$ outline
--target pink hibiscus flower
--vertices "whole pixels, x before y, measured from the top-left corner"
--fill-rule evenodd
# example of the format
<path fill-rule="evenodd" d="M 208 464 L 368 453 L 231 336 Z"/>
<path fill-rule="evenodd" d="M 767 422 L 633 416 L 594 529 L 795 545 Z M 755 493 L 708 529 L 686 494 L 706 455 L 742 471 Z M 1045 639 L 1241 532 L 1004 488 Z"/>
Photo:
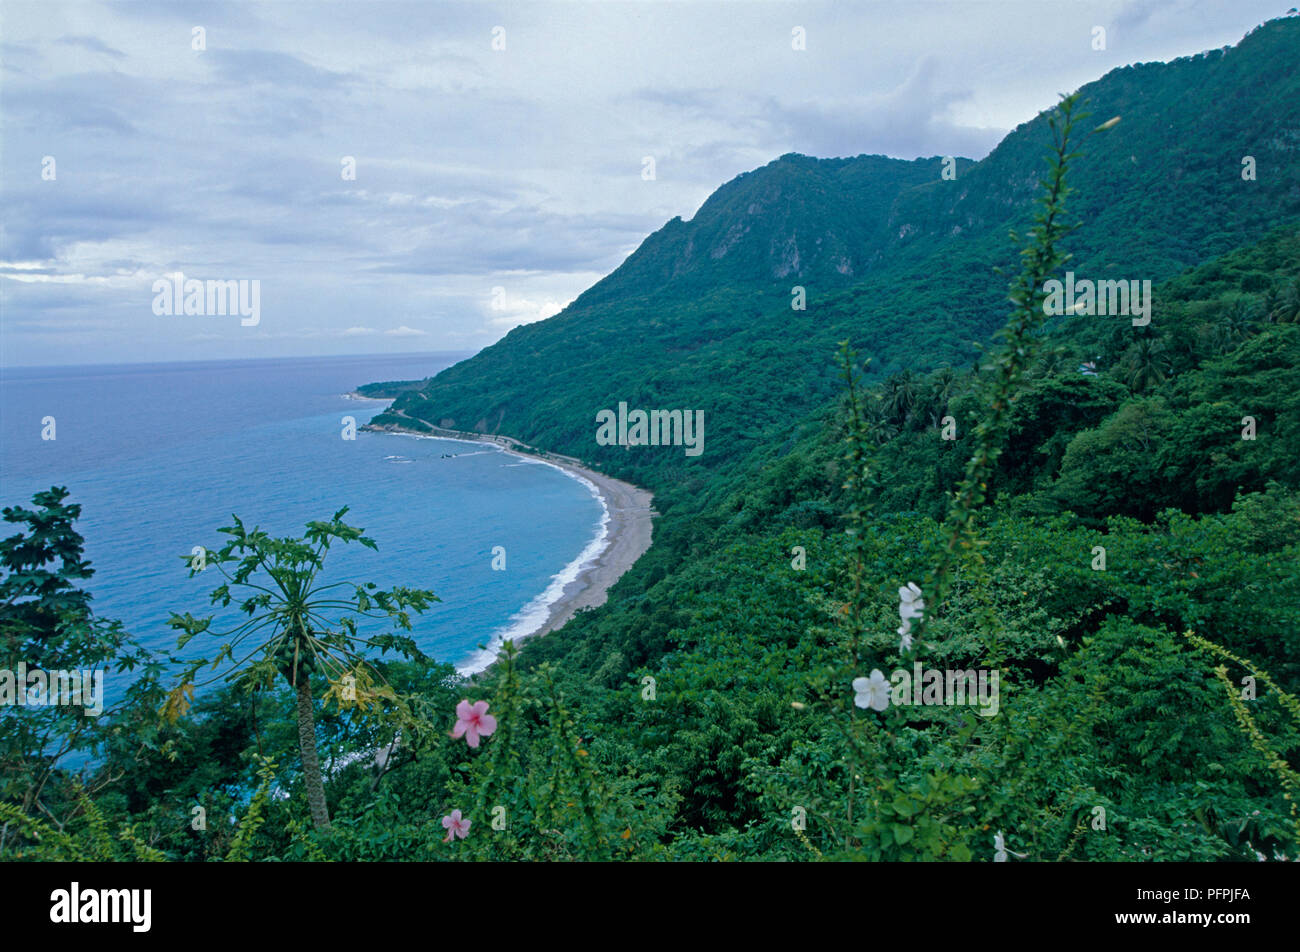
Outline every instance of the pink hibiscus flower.
<path fill-rule="evenodd" d="M 465 838 L 471 825 L 471 820 L 463 819 L 460 809 L 455 809 L 447 816 L 441 819 L 441 823 L 448 832 L 444 842 L 451 842 L 456 837 Z"/>
<path fill-rule="evenodd" d="M 485 701 L 477 701 L 472 706 L 467 699 L 458 703 L 456 711 L 458 719 L 450 736 L 455 739 L 465 735 L 469 748 L 478 748 L 480 736 L 486 737 L 495 732 L 497 725 L 495 717 L 486 713 L 490 704 Z"/>

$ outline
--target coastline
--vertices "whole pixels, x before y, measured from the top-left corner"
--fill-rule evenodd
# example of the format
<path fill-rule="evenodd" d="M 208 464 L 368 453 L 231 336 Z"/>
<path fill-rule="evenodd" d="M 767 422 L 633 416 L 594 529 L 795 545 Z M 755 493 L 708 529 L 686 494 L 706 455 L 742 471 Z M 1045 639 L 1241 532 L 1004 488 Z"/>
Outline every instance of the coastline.
<path fill-rule="evenodd" d="M 652 544 L 653 494 L 646 490 L 591 469 L 572 457 L 538 451 L 512 438 L 431 427 L 424 430 L 392 424 L 375 426 L 367 423 L 360 429 L 419 437 L 494 444 L 504 452 L 528 461 L 554 466 L 588 487 L 602 505 L 605 514 L 601 532 L 582 553 L 573 578 L 566 581 L 560 593 L 548 603 L 544 620 L 533 629 L 510 636 L 516 645 L 528 638 L 544 635 L 560 628 L 581 609 L 598 607 L 607 601 L 608 591 Z M 472 676 L 486 670 L 495 660 L 502 639 L 499 631 L 483 651 L 478 652 L 467 665 L 457 667 L 462 674 Z M 523 606 L 518 614 L 523 614 L 529 606 Z"/>

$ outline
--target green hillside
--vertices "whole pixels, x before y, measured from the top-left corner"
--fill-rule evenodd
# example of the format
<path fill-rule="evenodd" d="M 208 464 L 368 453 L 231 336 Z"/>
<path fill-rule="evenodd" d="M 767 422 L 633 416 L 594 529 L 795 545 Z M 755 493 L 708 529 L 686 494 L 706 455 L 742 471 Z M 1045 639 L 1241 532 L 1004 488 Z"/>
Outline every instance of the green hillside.
<path fill-rule="evenodd" d="M 393 409 L 430 423 L 506 434 L 533 445 L 588 459 L 658 490 L 689 478 L 685 466 L 725 471 L 763 441 L 788 438 L 798 420 L 831 398 L 834 388 L 831 359 L 838 341 L 848 337 L 879 371 L 970 365 L 978 342 L 1002 322 L 1006 280 L 993 269 L 1013 264 L 1008 229 L 1027 227 L 1047 136 L 1045 115 L 1016 128 L 984 161 L 958 163 L 956 180 L 942 181 L 940 159 L 905 162 L 875 156 L 822 160 L 789 155 L 720 187 L 689 223 L 674 219 L 649 238 L 624 264 L 552 319 L 516 328 L 501 341 L 398 399 Z M 1295 68 L 1300 22 L 1286 18 L 1258 28 L 1233 49 L 1113 71 L 1078 93 L 1096 121 L 1121 116 L 1117 127 L 1089 144 L 1075 171 L 1071 268 L 1091 276 L 1162 280 L 1300 217 L 1300 85 Z M 632 453 L 595 445 L 594 415 L 622 399 L 631 406 L 704 408 L 709 421 L 709 449 L 689 465 L 666 451 Z M 1242 157 L 1255 157 L 1257 180 L 1242 181 Z M 792 310 L 792 287 L 806 288 L 807 310 Z"/>
<path fill-rule="evenodd" d="M 189 714 L 186 690 L 143 683 L 139 710 L 95 735 L 107 780 L 93 802 L 65 777 L 48 783 L 47 814 L 74 817 L 57 831 L 20 799 L 41 754 L 9 742 L 0 857 L 48 859 L 515 860 L 1300 861 L 1300 79 L 1300 18 L 1267 23 L 1230 50 L 1114 71 L 1013 132 L 990 156 L 940 179 L 941 160 L 782 158 L 719 189 L 691 222 L 672 221 L 556 318 L 526 326 L 412 391 L 385 383 L 396 403 L 375 421 L 493 431 L 588 460 L 655 491 L 654 543 L 596 610 L 581 611 L 559 630 L 505 650 L 496 666 L 467 684 L 397 634 L 381 640 L 405 658 L 356 663 L 348 630 L 320 635 L 322 648 L 347 655 L 307 684 L 273 687 L 296 655 L 284 641 L 245 672 L 259 690 L 206 694 Z M 52 495 L 41 512 L 4 512 L 32 529 L 0 546 L 15 591 L 49 590 L 50 606 L 21 601 L 24 626 L 87 629 L 73 515 Z M 1153 281 L 1152 321 L 1136 327 L 1126 314 L 1044 316 L 1043 283 L 1065 272 Z M 706 412 L 705 452 L 688 458 L 680 446 L 597 446 L 594 415 L 618 405 Z M 317 550 L 300 540 L 258 540 L 216 596 L 270 612 L 278 595 L 247 589 L 264 556 L 290 591 L 317 571 Z M 426 607 L 426 592 L 357 590 L 359 605 L 397 617 Z M 881 694 L 880 684 L 922 668 L 948 677 L 948 698 L 924 692 Z M 194 834 L 189 816 L 198 797 L 231 820 Z M 308 526 L 314 541 L 361 536 L 336 518 Z M 44 545 L 63 556 L 64 572 L 50 579 L 32 567 Z M 468 741 L 469 700 L 490 705 L 492 722 Z M 173 624 L 192 637 L 206 622 L 176 615 Z M 807 288 L 808 309 L 791 310 L 792 286 Z M 1257 180 L 1242 180 L 1243 155 L 1257 159 Z M 457 841 L 452 810 L 474 826 Z"/>

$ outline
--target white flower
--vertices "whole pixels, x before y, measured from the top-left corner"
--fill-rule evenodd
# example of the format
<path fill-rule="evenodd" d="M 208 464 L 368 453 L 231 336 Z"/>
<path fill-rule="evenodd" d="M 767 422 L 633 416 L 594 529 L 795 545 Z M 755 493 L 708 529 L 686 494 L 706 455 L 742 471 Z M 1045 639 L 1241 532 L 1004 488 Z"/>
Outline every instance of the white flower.
<path fill-rule="evenodd" d="M 1007 862 L 1008 853 L 1021 859 L 1026 858 L 1028 854 L 1019 853 L 1007 849 L 1002 831 L 998 831 L 994 838 L 995 854 L 993 862 Z"/>
<path fill-rule="evenodd" d="M 907 586 L 899 588 L 900 605 L 899 610 L 900 617 L 905 620 L 922 618 L 925 607 L 921 590 L 915 583 L 909 582 Z"/>
<path fill-rule="evenodd" d="M 879 669 L 873 669 L 870 678 L 860 677 L 851 682 L 855 693 L 854 704 L 861 708 L 868 708 L 878 711 L 884 711 L 889 706 L 890 698 L 890 685 Z"/>
<path fill-rule="evenodd" d="M 902 624 L 897 631 L 901 638 L 899 649 L 900 653 L 906 652 L 912 648 L 913 640 L 910 631 L 910 620 L 904 619 Z"/>

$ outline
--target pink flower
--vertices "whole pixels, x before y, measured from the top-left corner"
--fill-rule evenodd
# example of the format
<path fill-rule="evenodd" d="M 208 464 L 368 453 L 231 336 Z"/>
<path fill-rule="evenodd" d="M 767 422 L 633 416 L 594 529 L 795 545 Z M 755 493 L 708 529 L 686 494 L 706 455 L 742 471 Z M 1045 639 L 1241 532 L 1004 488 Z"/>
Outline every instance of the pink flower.
<path fill-rule="evenodd" d="M 454 837 L 465 838 L 471 825 L 471 820 L 463 819 L 460 809 L 453 809 L 449 815 L 442 818 L 441 823 L 449 831 L 443 842 L 452 842 Z"/>
<path fill-rule="evenodd" d="M 456 711 L 458 719 L 450 736 L 455 739 L 464 735 L 470 748 L 478 748 L 480 736 L 486 737 L 495 732 L 497 725 L 495 717 L 486 713 L 490 704 L 485 701 L 477 701 L 472 706 L 467 699 L 458 703 Z"/>

